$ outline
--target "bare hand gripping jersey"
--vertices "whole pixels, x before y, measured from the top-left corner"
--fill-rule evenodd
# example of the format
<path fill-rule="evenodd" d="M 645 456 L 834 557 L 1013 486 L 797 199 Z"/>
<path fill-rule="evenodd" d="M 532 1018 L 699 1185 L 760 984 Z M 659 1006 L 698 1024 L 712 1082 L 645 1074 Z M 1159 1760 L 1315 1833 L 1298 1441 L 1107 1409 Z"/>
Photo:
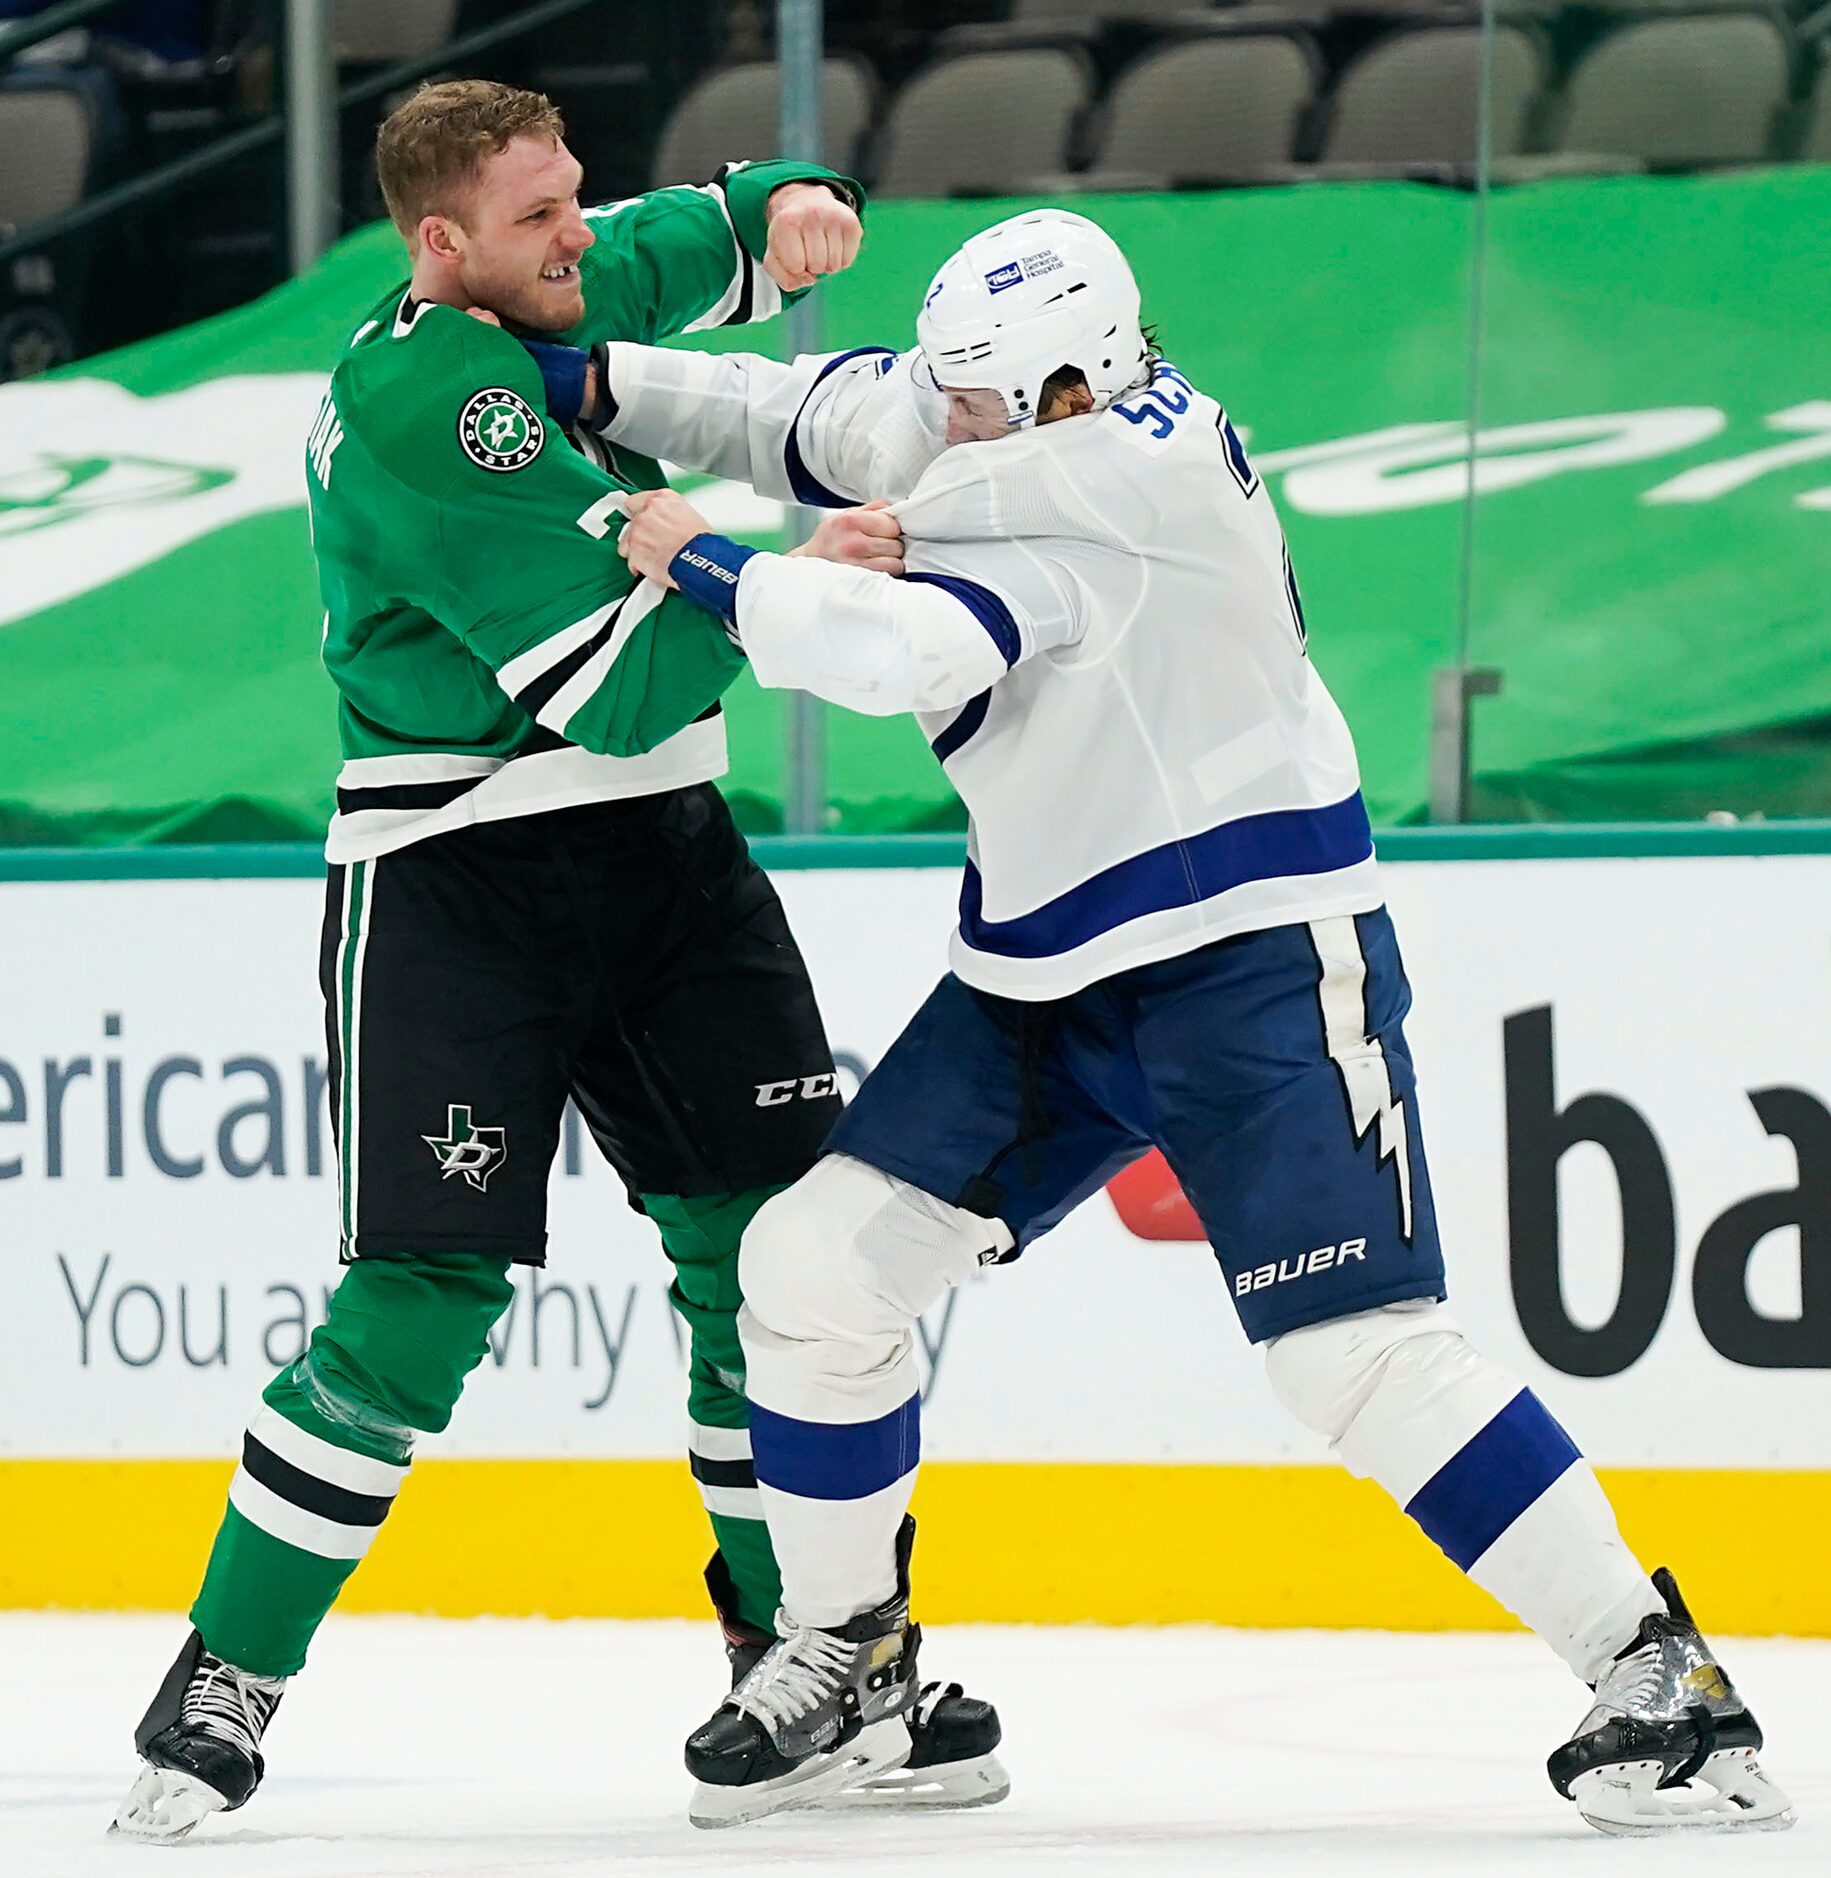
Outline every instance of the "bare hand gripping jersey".
<path fill-rule="evenodd" d="M 727 757 L 717 700 L 744 663 L 719 619 L 665 588 L 635 580 L 616 550 L 620 494 L 664 483 L 652 458 L 563 433 L 546 415 L 541 377 L 516 339 L 450 308 L 415 302 L 397 288 L 363 322 L 337 369 L 309 440 L 307 486 L 325 610 L 323 659 L 341 694 L 342 769 L 326 853 L 334 863 L 370 858 L 454 827 L 611 798 L 645 795 L 720 776 Z M 736 165 L 706 188 L 673 188 L 585 212 L 597 240 L 580 262 L 588 315 L 569 340 L 650 339 L 770 316 L 783 299 L 762 268 L 768 193 L 785 181 L 829 175 L 802 163 Z"/>
<path fill-rule="evenodd" d="M 1106 410 L 944 450 L 918 356 L 870 352 L 779 365 L 743 354 L 706 359 L 613 345 L 608 376 L 619 408 L 610 436 L 813 503 L 891 497 L 906 538 L 907 580 L 772 554 L 744 558 L 735 589 L 735 623 L 759 683 L 804 689 L 865 713 L 914 712 L 970 812 L 969 858 L 950 964 L 967 984 L 1019 1000 L 1062 997 L 1119 970 L 1189 951 L 1234 933 L 1369 911 L 1382 901 L 1350 733 L 1308 655 L 1302 607 L 1279 521 L 1223 410 L 1167 364 Z"/>

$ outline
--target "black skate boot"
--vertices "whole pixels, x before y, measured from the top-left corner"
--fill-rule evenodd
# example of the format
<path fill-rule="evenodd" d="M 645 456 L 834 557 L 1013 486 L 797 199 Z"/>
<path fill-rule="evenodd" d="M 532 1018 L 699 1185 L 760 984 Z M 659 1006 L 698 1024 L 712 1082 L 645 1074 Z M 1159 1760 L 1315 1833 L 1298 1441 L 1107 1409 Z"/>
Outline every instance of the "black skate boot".
<path fill-rule="evenodd" d="M 142 1758 L 141 1771 L 110 1827 L 111 1833 L 161 1843 L 181 1841 L 210 1812 L 236 1810 L 252 1796 L 265 1772 L 259 1741 L 283 1694 L 285 1681 L 246 1674 L 207 1651 L 200 1635 L 193 1630 L 136 1732 L 135 1745 Z"/>
<path fill-rule="evenodd" d="M 996 1710 L 991 1703 L 967 1695 L 959 1683 L 928 1682 L 902 1713 L 911 1738 L 909 1756 L 900 1768 L 882 1769 L 819 1801 L 799 1800 L 795 1804 L 818 1804 L 826 1807 L 965 1808 L 996 1803 L 1010 1793 L 1010 1779 L 995 1755 L 1003 1732 Z M 722 1628 L 735 1691 L 776 1640 L 769 1634 L 747 1625 L 737 1616 L 736 1589 L 722 1554 L 715 1552 L 705 1571 L 705 1580 Z M 913 1545 L 914 1521 L 908 1518 L 899 1537 L 899 1558 Z"/>
<path fill-rule="evenodd" d="M 1550 1756 L 1547 1770 L 1558 1792 L 1573 1800 L 1586 1821 L 1605 1833 L 1643 1836 L 1676 1829 L 1780 1829 L 1794 1824 L 1792 1804 L 1757 1764 L 1763 1733 L 1699 1633 L 1669 1571 L 1661 1567 L 1652 1579 L 1670 1614 L 1650 1614 L 1596 1686 L 1596 1702 L 1573 1738 Z"/>

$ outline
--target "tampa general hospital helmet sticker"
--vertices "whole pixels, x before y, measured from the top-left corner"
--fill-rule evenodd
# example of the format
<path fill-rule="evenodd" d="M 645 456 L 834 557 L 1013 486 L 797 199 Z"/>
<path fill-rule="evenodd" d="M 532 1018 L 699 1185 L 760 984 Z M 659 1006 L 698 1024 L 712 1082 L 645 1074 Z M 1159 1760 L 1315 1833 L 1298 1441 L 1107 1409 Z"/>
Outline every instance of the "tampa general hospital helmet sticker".
<path fill-rule="evenodd" d="M 476 391 L 463 406 L 456 424 L 459 444 L 467 457 L 486 471 L 504 473 L 522 469 L 538 455 L 544 443 L 544 427 L 541 417 L 523 398 L 508 388 L 496 387 Z"/>

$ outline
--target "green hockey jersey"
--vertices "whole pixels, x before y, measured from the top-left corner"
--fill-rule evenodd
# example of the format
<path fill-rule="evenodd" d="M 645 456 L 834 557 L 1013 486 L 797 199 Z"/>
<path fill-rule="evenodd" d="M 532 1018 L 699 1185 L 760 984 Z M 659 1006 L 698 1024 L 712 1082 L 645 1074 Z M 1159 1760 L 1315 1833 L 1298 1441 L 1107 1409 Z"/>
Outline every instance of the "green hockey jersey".
<path fill-rule="evenodd" d="M 726 770 L 725 727 L 716 702 L 743 664 L 721 621 L 675 592 L 634 576 L 616 550 L 624 494 L 664 482 L 657 463 L 563 431 L 546 414 L 540 373 L 514 337 L 452 308 L 413 300 L 403 286 L 370 312 L 339 363 L 307 444 L 307 488 L 325 612 L 323 660 L 339 691 L 343 761 L 326 852 L 334 863 L 370 858 L 467 824 L 711 781 Z M 580 261 L 586 316 L 568 341 L 646 340 L 768 317 L 783 299 L 762 267 L 769 190 L 797 178 L 843 181 L 805 163 L 731 165 L 711 186 L 667 189 L 585 212 L 597 240 Z"/>

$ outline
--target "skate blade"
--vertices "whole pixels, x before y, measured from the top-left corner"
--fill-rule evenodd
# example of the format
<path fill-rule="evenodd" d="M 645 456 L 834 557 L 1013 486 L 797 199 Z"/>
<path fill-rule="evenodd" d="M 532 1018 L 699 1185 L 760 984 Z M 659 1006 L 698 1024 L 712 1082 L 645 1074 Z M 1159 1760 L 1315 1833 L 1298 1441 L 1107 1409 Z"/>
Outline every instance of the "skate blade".
<path fill-rule="evenodd" d="M 911 1748 L 909 1730 L 900 1716 L 890 1716 L 863 1729 L 841 1750 L 812 1756 L 789 1773 L 771 1781 L 732 1787 L 696 1782 L 687 1813 L 695 1827 L 718 1829 L 740 1825 L 780 1812 L 814 1806 L 839 1791 L 901 1767 Z"/>
<path fill-rule="evenodd" d="M 109 1835 L 158 1844 L 175 1844 L 188 1837 L 203 1818 L 226 1807 L 225 1797 L 194 1776 L 142 1762 L 141 1771 L 108 1828 Z"/>
<path fill-rule="evenodd" d="M 845 1789 L 821 1804 L 824 1810 L 860 1809 L 902 1811 L 959 1810 L 992 1805 L 1004 1800 L 1011 1791 L 1011 1779 L 996 1755 L 990 1754 L 941 1766 L 885 1771 Z"/>
<path fill-rule="evenodd" d="M 1659 1760 L 1622 1764 L 1581 1774 L 1571 1782 L 1571 1796 L 1585 1820 L 1599 1831 L 1616 1836 L 1650 1836 L 1677 1831 L 1783 1830 L 1794 1825 L 1797 1815 L 1789 1799 L 1760 1768 L 1751 1747 L 1710 1754 L 1698 1775 L 1681 1788 L 1659 1790 L 1666 1769 Z"/>

